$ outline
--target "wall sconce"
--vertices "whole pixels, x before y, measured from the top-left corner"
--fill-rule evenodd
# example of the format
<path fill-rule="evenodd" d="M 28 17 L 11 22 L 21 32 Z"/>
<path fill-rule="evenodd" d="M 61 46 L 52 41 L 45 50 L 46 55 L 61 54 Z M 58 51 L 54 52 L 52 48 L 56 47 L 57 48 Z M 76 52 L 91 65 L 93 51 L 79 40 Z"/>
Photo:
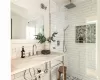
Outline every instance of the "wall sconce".
<path fill-rule="evenodd" d="M 46 10 L 47 8 L 42 2 L 41 4 L 41 8 Z"/>

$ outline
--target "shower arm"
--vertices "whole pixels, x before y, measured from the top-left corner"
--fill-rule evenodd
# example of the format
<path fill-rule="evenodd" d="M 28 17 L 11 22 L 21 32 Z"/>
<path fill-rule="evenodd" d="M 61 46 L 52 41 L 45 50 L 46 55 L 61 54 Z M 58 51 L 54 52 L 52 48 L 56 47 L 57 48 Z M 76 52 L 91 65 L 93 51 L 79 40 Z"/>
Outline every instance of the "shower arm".
<path fill-rule="evenodd" d="M 69 26 L 69 24 L 64 30 L 64 35 L 63 46 L 63 52 L 65 53 L 67 50 L 65 40 L 65 33 Z"/>
<path fill-rule="evenodd" d="M 68 29 L 69 25 L 63 30 L 66 31 Z"/>
<path fill-rule="evenodd" d="M 69 0 L 70 2 L 71 4 L 71 0 Z"/>

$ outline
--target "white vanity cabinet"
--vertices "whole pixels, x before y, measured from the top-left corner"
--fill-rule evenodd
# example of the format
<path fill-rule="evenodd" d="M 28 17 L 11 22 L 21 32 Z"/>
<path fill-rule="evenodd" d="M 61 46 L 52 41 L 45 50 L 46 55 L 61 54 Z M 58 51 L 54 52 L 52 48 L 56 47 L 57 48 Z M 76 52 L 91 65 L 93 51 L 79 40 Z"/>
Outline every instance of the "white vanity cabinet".
<path fill-rule="evenodd" d="M 12 80 L 57 80 L 58 72 L 59 65 L 60 66 L 64 65 L 64 55 L 66 54 L 61 53 L 63 54 L 54 53 L 53 54 L 47 55 L 39 55 L 32 57 L 24 59 L 21 59 L 17 60 L 17 59 L 12 62 L 16 63 L 12 66 L 15 66 L 15 70 L 12 71 Z"/>
<path fill-rule="evenodd" d="M 38 80 L 45 80 L 43 79 L 49 76 L 48 72 L 46 73 L 42 73 L 44 72 L 46 67 L 45 64 L 41 64 L 41 65 L 36 66 L 28 69 L 20 72 L 12 75 L 11 78 L 12 76 L 12 80 L 29 80 L 34 79 L 35 80 L 36 77 L 37 79 Z M 41 72 L 40 73 L 37 71 L 41 70 Z M 39 77 L 40 75 L 40 79 Z M 27 66 L 27 65 L 26 64 L 26 66 Z"/>

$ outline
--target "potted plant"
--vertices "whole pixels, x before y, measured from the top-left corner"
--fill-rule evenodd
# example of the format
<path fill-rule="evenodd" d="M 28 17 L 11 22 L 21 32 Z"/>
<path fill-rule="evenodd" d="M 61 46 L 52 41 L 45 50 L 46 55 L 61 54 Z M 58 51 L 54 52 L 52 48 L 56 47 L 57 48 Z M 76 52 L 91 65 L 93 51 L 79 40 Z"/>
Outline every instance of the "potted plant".
<path fill-rule="evenodd" d="M 39 33 L 37 34 L 39 35 L 35 35 L 36 37 L 35 36 L 36 40 L 38 40 L 40 44 L 41 42 L 41 44 L 46 42 L 47 41 L 49 43 L 51 43 L 51 41 L 55 42 L 57 40 L 54 40 L 55 35 L 59 34 L 56 32 L 54 32 L 50 37 L 46 38 L 43 34 Z M 50 50 L 42 50 L 41 53 L 44 54 L 50 54 Z"/>

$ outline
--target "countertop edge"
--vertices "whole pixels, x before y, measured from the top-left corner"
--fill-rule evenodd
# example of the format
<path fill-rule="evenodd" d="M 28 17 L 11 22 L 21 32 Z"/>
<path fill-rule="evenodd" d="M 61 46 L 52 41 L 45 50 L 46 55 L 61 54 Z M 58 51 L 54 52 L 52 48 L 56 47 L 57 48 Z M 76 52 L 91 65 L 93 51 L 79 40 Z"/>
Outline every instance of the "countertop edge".
<path fill-rule="evenodd" d="M 32 65 L 22 69 L 23 68 L 16 70 L 12 71 L 11 74 L 12 75 L 13 75 L 26 70 L 30 68 L 32 68 L 45 63 L 56 59 L 62 56 L 63 56 L 67 55 L 63 53 L 61 55 L 57 55 L 57 56 L 51 59 L 45 61 L 41 61 L 41 62 L 35 65 Z"/>

